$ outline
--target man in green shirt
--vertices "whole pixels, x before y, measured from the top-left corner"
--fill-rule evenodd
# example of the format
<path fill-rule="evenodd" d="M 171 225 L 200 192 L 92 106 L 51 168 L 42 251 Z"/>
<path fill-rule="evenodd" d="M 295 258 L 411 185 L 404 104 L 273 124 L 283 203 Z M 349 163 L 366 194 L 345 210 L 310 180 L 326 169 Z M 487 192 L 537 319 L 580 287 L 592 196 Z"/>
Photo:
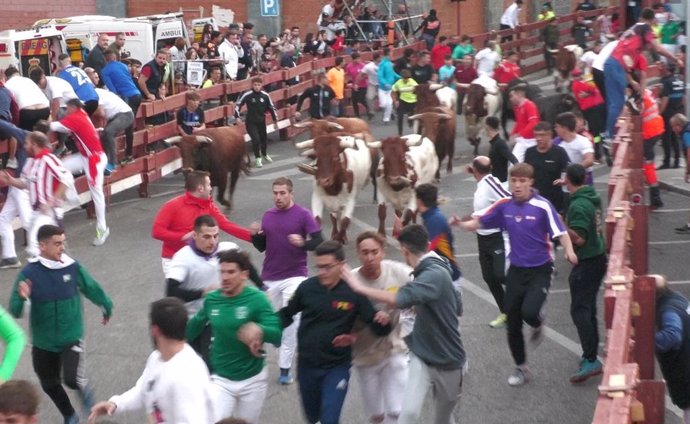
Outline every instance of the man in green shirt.
<path fill-rule="evenodd" d="M 5 344 L 5 348 L 4 357 L 0 357 L 0 385 L 10 379 L 19 361 L 26 342 L 24 332 L 8 313 L 0 306 L 0 338 Z"/>
<path fill-rule="evenodd" d="M 264 353 L 262 346 L 265 341 L 279 347 L 281 341 L 282 331 L 280 320 L 275 313 L 267 296 L 256 288 L 246 285 L 246 281 L 249 277 L 250 263 L 247 254 L 234 250 L 218 253 L 221 283 L 221 288 L 212 292 L 206 297 L 202 308 L 189 322 L 187 328 L 187 337 L 190 342 L 199 336 L 206 325 L 210 325 L 213 337 L 211 348 L 211 355 L 213 391 L 213 400 L 216 417 L 221 418 L 233 416 L 254 424 L 260 422 L 261 409 L 266 395 L 268 373 L 264 366 Z"/>
<path fill-rule="evenodd" d="M 603 239 L 600 231 L 602 219 L 601 200 L 594 188 L 585 184 L 586 170 L 581 164 L 570 164 L 566 170 L 566 185 L 571 195 L 566 217 L 568 233 L 573 243 L 578 262 L 573 268 L 569 277 L 569 283 L 571 295 L 571 316 L 577 329 L 583 350 L 580 368 L 570 379 L 570 383 L 580 383 L 602 372 L 602 364 L 597 358 L 599 339 L 596 309 L 597 294 L 607 269 L 607 259 Z"/>
<path fill-rule="evenodd" d="M 414 112 L 415 107 L 417 100 L 417 96 L 415 93 L 415 88 L 418 84 L 415 80 L 411 78 L 411 73 L 409 69 L 402 69 L 401 74 L 402 78 L 398 79 L 392 86 L 392 92 L 395 93 L 394 98 L 394 102 L 397 112 L 397 123 L 399 136 L 402 136 L 403 117 L 406 113 L 410 117 Z"/>
<path fill-rule="evenodd" d="M 460 62 L 463 58 L 463 57 L 467 55 L 471 55 L 475 53 L 475 49 L 471 42 L 471 37 L 467 35 L 463 35 L 459 44 L 455 46 L 452 52 L 452 58 L 456 64 Z"/>

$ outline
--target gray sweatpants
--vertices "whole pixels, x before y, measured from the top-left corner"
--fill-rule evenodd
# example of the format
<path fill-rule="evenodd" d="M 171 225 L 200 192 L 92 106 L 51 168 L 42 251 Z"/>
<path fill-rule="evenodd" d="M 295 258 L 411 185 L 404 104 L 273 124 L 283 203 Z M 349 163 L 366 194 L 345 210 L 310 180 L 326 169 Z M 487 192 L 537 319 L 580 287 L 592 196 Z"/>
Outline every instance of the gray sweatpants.
<path fill-rule="evenodd" d="M 134 114 L 131 112 L 124 112 L 116 114 L 112 119 L 108 121 L 104 129 L 101 134 L 101 143 L 108 159 L 108 163 L 113 164 L 117 164 L 117 146 L 115 141 L 115 137 L 133 124 L 134 120 Z"/>

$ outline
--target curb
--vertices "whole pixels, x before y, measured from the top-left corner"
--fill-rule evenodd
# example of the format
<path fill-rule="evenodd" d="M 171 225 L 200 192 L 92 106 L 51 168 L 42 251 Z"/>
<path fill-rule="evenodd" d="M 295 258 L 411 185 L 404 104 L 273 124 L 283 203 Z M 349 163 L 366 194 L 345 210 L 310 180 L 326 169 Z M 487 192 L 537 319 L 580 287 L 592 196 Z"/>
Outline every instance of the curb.
<path fill-rule="evenodd" d="M 685 188 L 669 183 L 663 181 L 659 181 L 658 183 L 660 188 L 664 190 L 677 193 L 685 196 L 690 197 L 690 188 Z"/>

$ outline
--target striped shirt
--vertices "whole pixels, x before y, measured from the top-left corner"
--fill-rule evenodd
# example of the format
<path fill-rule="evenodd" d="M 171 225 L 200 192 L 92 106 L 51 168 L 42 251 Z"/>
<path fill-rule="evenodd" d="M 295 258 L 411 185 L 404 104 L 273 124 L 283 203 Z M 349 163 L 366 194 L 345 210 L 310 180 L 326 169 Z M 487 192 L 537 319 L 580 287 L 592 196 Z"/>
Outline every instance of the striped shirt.
<path fill-rule="evenodd" d="M 28 184 L 30 203 L 35 210 L 39 209 L 40 205 L 46 205 L 51 204 L 56 200 L 55 193 L 61 183 L 69 186 L 72 180 L 71 175 L 58 158 L 50 153 L 50 149 L 44 149 L 33 157 L 28 159 L 22 171 L 21 179 Z"/>
<path fill-rule="evenodd" d="M 473 199 L 473 210 L 475 211 L 474 216 L 479 216 L 478 212 L 483 210 L 491 206 L 498 200 L 511 197 L 511 193 L 506 189 L 499 179 L 490 174 L 485 176 L 477 183 L 477 187 Z M 499 228 L 483 228 L 477 230 L 477 233 L 484 236 L 499 232 L 502 230 Z"/>
<path fill-rule="evenodd" d="M 510 238 L 511 247 L 509 257 L 511 266 L 522 267 L 537 267 L 553 261 L 549 240 L 564 235 L 566 231 L 554 207 L 550 202 L 533 191 L 532 195 L 527 201 L 519 202 L 511 198 L 504 198 L 494 203 L 479 219 L 483 228 L 500 228 L 507 231 Z"/>

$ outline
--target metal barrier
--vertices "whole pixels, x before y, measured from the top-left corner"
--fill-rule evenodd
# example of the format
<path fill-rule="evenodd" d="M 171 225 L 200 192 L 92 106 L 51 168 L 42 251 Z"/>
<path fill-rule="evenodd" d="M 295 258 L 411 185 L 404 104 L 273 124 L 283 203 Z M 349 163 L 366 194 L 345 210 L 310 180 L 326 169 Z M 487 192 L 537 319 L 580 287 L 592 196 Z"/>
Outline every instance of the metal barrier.
<path fill-rule="evenodd" d="M 605 279 L 604 312 L 606 329 L 605 366 L 593 419 L 593 424 L 664 423 L 664 381 L 654 380 L 655 281 L 646 275 L 648 271 L 648 214 L 649 208 L 644 199 L 644 177 L 642 172 L 643 156 L 642 122 L 640 116 L 622 116 L 619 120 L 619 130 L 614 142 L 615 160 L 609 177 L 608 190 L 609 203 L 606 218 L 606 238 L 609 251 L 609 264 Z"/>

